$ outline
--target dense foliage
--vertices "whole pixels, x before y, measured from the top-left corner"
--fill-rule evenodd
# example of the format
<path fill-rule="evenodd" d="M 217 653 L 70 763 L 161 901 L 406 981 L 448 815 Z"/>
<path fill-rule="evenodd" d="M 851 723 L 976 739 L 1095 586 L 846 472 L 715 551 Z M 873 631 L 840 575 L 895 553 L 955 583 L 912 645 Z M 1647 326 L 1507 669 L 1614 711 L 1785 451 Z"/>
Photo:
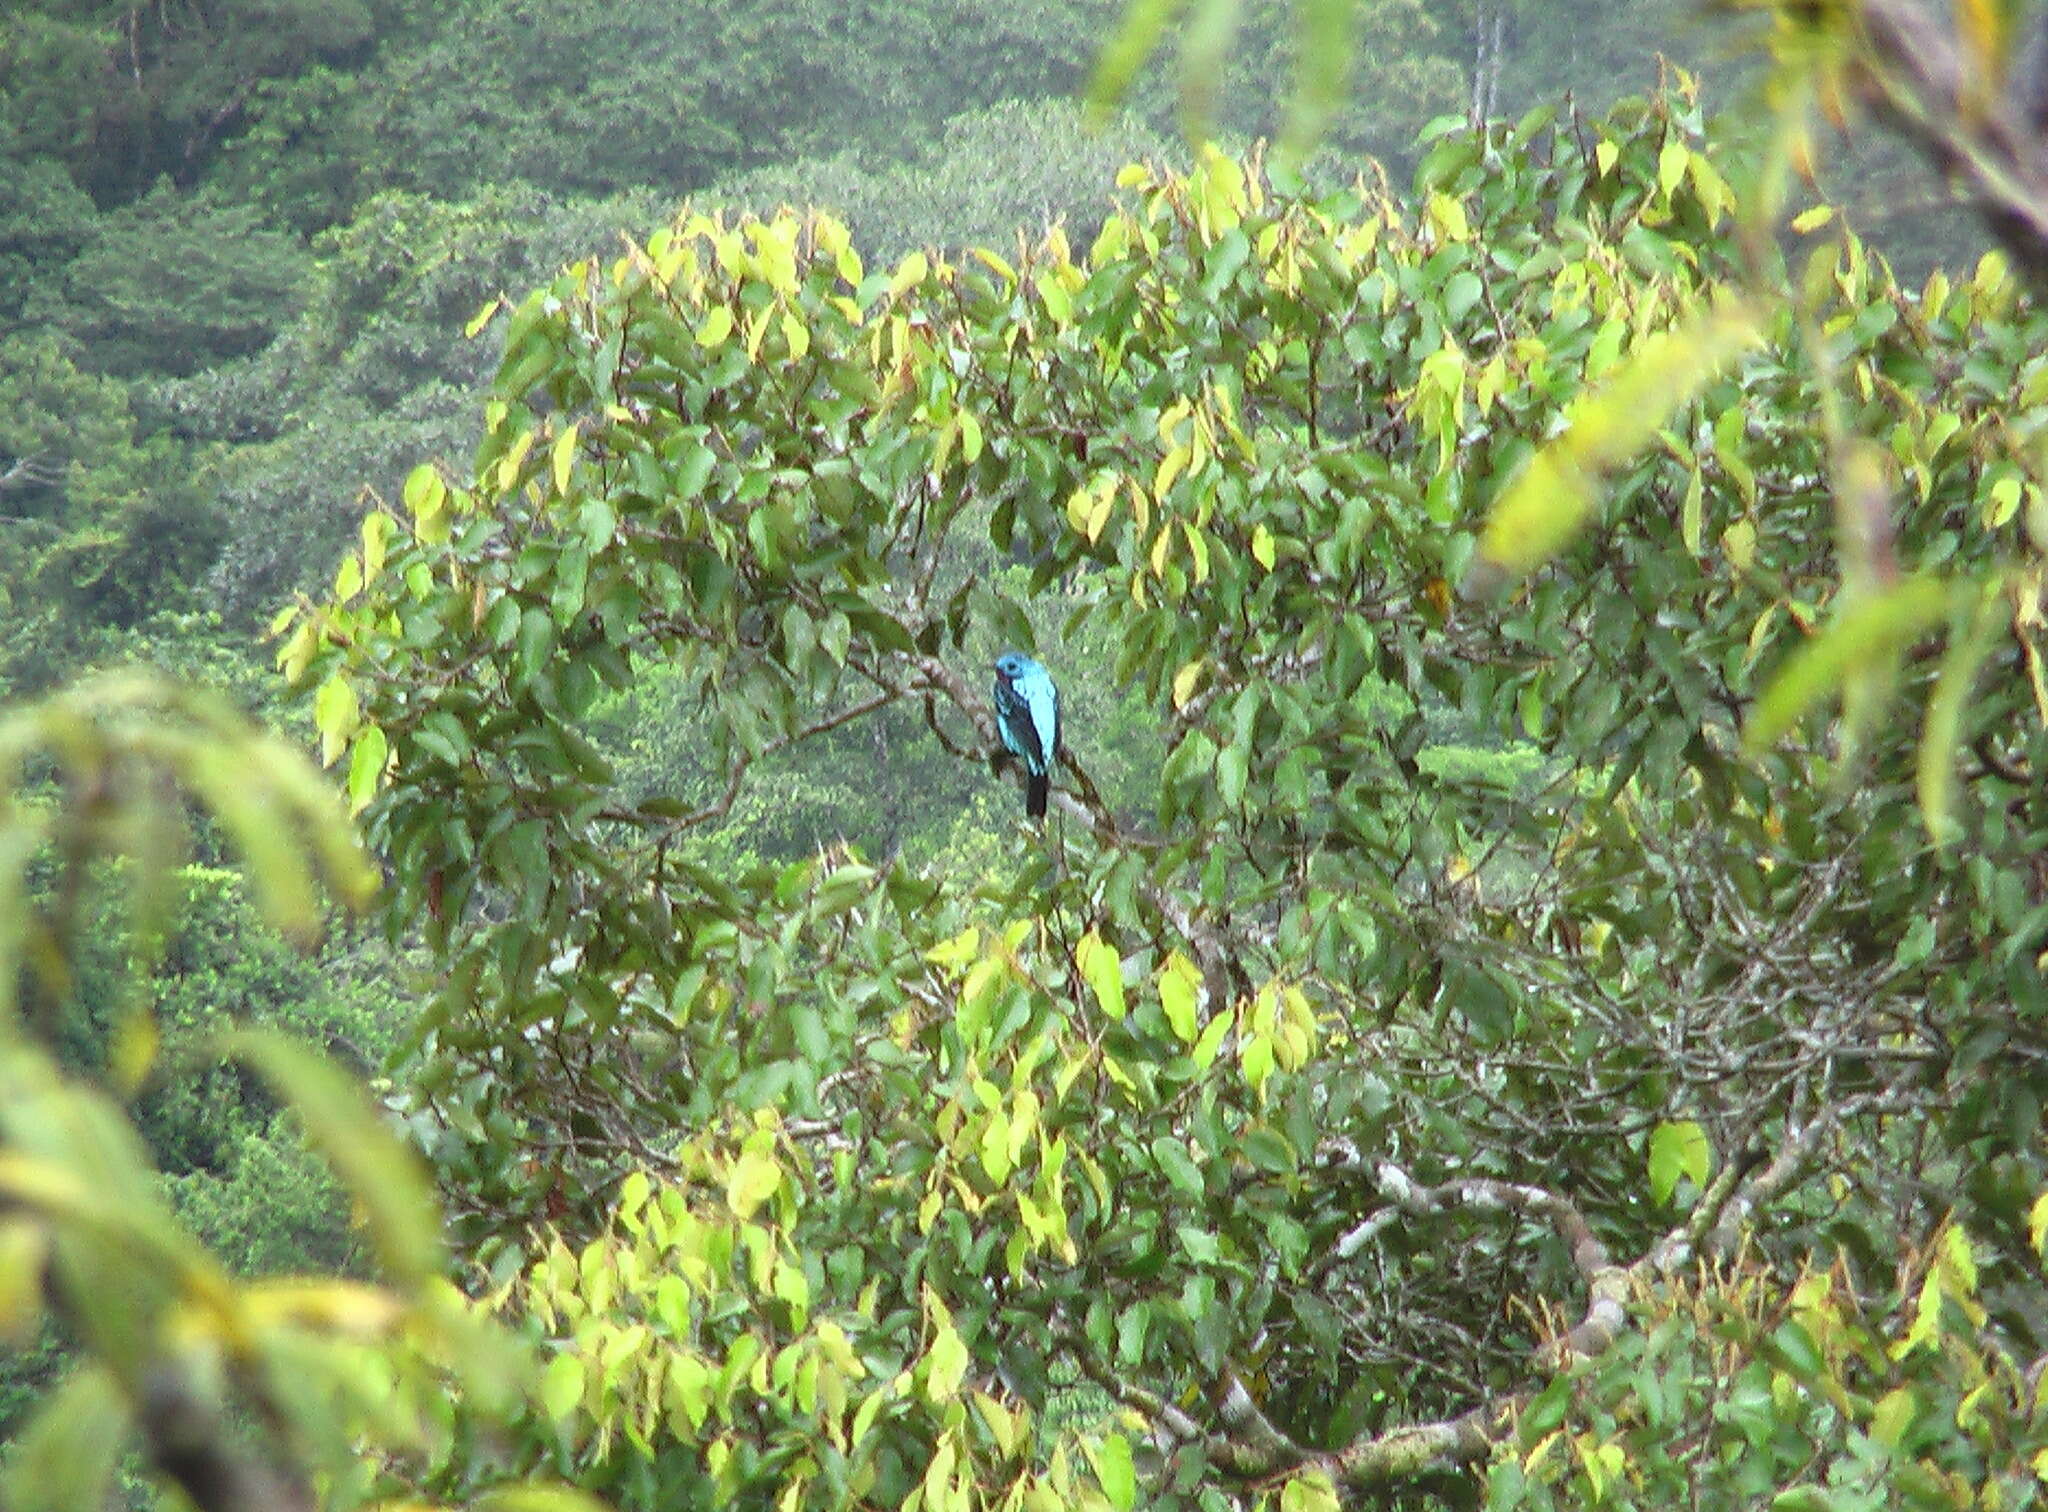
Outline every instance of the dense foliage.
<path fill-rule="evenodd" d="M 2028 680 L 2040 476 L 2024 414 L 2043 375 L 2039 324 L 1995 262 L 1909 295 L 1849 233 L 1814 237 L 1787 312 L 1703 303 L 1732 280 L 1733 190 L 1682 100 L 1434 140 L 1412 199 L 1285 200 L 1214 152 L 1189 180 L 1126 175 L 1135 199 L 1080 256 L 1054 236 L 1017 266 L 991 253 L 869 271 L 834 220 L 687 221 L 612 263 L 582 262 L 513 311 L 475 477 L 421 470 L 281 651 L 394 872 L 393 917 L 426 924 L 449 985 L 423 1022 L 418 1079 L 464 1242 L 554 1342 L 543 1397 L 583 1482 L 633 1505 L 693 1496 L 953 1502 L 1058 1494 L 1084 1459 L 1110 1503 L 1320 1475 L 1357 1490 L 1483 1458 L 1519 1402 L 1519 1450 L 1490 1480 L 1500 1504 L 1623 1495 L 1655 1506 L 1720 1463 L 1731 1495 L 1812 1475 L 1878 1492 L 1871 1455 L 1914 1457 L 1908 1427 L 1963 1393 L 2003 1425 L 1982 1442 L 1928 1441 L 1924 1473 L 2026 1479 L 2038 1296 L 1980 1289 L 2040 1243 L 2038 1103 L 1984 1068 L 2040 1055 L 2043 906 L 2026 777 L 2043 722 Z M 993 749 L 981 669 L 1004 643 L 1039 648 L 1069 686 L 1142 689 L 1166 748 L 1134 811 L 1100 795 L 1091 733 L 1076 721 L 1068 792 L 1045 832 L 999 830 L 979 865 L 915 868 L 851 849 L 740 871 L 715 840 L 759 760 L 906 708 L 963 764 Z M 699 712 L 696 747 L 663 794 L 626 793 L 585 720 L 657 663 Z M 1456 601 L 1452 584 L 1538 566 L 1604 469 L 1603 529 L 1490 604 Z M 1767 749 L 1830 679 L 1850 667 L 1842 747 Z M 1894 681 L 1931 708 L 1923 756 L 1888 742 L 1857 763 Z M 1559 1343 L 1589 1361 L 1578 1395 L 1537 1391 Z M 1700 1424 L 1705 1451 L 1671 1429 L 1755 1388 L 1769 1406 Z M 1904 654 L 1948 625 L 1943 656 Z"/>

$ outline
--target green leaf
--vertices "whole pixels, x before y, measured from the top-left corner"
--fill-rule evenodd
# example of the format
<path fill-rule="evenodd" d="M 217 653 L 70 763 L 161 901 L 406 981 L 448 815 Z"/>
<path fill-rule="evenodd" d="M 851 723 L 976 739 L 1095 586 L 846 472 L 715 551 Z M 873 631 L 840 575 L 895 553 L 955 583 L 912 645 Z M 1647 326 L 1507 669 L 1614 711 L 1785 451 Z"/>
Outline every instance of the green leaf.
<path fill-rule="evenodd" d="M 1249 748 L 1247 744 L 1234 743 L 1218 753 L 1215 766 L 1217 796 L 1225 808 L 1235 810 L 1242 806 L 1249 774 Z"/>
<path fill-rule="evenodd" d="M 1903 970 L 1917 966 L 1930 957 L 1937 942 L 1937 928 L 1933 918 L 1924 914 L 1913 919 L 1902 935 L 1892 957 L 1896 966 Z"/>
<path fill-rule="evenodd" d="M 341 1178 L 361 1210 L 381 1263 L 395 1279 L 415 1287 L 441 1275 L 444 1265 L 438 1214 L 429 1182 L 413 1153 L 400 1143 L 352 1081 L 325 1059 L 276 1031 L 252 1028 L 233 1031 L 219 1040 L 223 1053 L 252 1065 L 299 1118 L 308 1139 Z"/>
<path fill-rule="evenodd" d="M 1188 1155 L 1184 1144 L 1177 1136 L 1162 1135 L 1151 1142 L 1151 1153 L 1162 1171 L 1174 1186 L 1190 1196 L 1200 1197 L 1204 1190 L 1204 1180 L 1201 1172 Z"/>
<path fill-rule="evenodd" d="M 1245 1134 L 1242 1142 L 1245 1155 L 1258 1168 L 1272 1174 L 1291 1174 L 1296 1170 L 1298 1162 L 1295 1150 L 1284 1134 L 1267 1127 L 1254 1127 Z"/>
<path fill-rule="evenodd" d="M 1198 1266 L 1214 1265 L 1220 1263 L 1222 1256 L 1221 1244 L 1217 1236 L 1209 1230 L 1192 1225 L 1183 1224 L 1176 1227 L 1176 1235 L 1189 1259 Z"/>
<path fill-rule="evenodd" d="M 1670 1202 L 1680 1177 L 1689 1178 L 1697 1187 L 1704 1187 L 1711 1169 L 1712 1151 L 1704 1128 L 1695 1121 L 1661 1122 L 1652 1132 L 1649 1151 L 1649 1172 L 1653 1199 L 1660 1204 Z"/>
<path fill-rule="evenodd" d="M 1817 1379 L 1825 1367 L 1825 1361 L 1810 1332 L 1796 1319 L 1787 1319 L 1772 1333 L 1772 1342 L 1787 1367 L 1806 1379 Z"/>
<path fill-rule="evenodd" d="M 530 683 L 547 661 L 554 647 L 556 635 L 555 620 L 548 611 L 537 607 L 529 607 L 521 615 L 517 637 L 517 683 L 522 688 Z"/>
<path fill-rule="evenodd" d="M 1836 1505 L 1835 1498 L 1824 1488 L 1811 1485 L 1800 1485 L 1783 1490 L 1774 1496 L 1770 1505 L 1770 1512 L 1832 1512 Z"/>

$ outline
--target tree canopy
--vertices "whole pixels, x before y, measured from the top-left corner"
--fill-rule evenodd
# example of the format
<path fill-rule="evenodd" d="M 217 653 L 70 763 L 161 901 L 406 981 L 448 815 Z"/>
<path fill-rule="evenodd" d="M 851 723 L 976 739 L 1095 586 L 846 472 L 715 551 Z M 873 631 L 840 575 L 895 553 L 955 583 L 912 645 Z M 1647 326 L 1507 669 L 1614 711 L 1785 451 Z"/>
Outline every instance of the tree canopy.
<path fill-rule="evenodd" d="M 1513 128 L 1438 133 L 1405 204 L 1374 190 L 1303 202 L 1213 150 L 1187 179 L 1138 171 L 1092 246 L 868 267 L 831 218 L 683 222 L 613 262 L 584 261 L 504 315 L 504 354 L 475 475 L 415 472 L 401 513 L 372 516 L 328 603 L 284 617 L 282 653 L 394 874 L 389 909 L 439 942 L 449 986 L 421 1023 L 419 1087 L 464 1240 L 554 1341 L 543 1401 L 585 1484 L 650 1504 L 690 1493 L 818 1503 L 1083 1495 L 1063 1477 L 1084 1462 L 1107 1501 L 1325 1479 L 1355 1491 L 1488 1459 L 1496 1499 L 1669 1494 L 1710 1460 L 1740 1486 L 1869 1476 L 1915 1417 L 1965 1395 L 2023 1422 L 2039 1313 L 1973 1279 L 1999 1255 L 2024 1268 L 2040 1241 L 2037 1103 L 1990 1067 L 2039 1055 L 2041 921 L 2024 774 L 2040 729 L 2026 515 L 2039 474 L 2007 418 L 2039 377 L 2039 333 L 1998 261 L 1908 294 L 1851 234 L 1809 215 L 1789 310 L 1711 305 L 1735 268 L 1730 174 L 1681 96 L 1589 121 L 1542 111 Z M 905 708 L 875 760 L 918 738 L 975 765 L 994 747 L 982 669 L 1004 644 L 1037 650 L 1066 684 L 1138 687 L 1158 719 L 1165 757 L 1128 808 L 1101 795 L 1084 726 L 1046 830 L 1001 830 L 973 867 L 913 868 L 847 844 L 738 872 L 701 859 L 760 760 Z M 698 712 L 697 744 L 665 793 L 626 795 L 584 721 L 658 662 Z M 1571 513 L 1508 486 L 1543 466 L 1600 476 L 1601 523 L 1549 562 Z M 1924 1455 L 1927 1475 L 2030 1477 L 2024 1454 L 1961 1436 Z M 1930 705 L 1923 752 L 1868 740 L 1894 682 Z M 1798 736 L 1831 657 L 1857 668 L 1834 736 Z M 1493 604 L 1457 598 L 1474 565 L 1538 570 Z M 1754 1389 L 1770 1407 L 1695 1421 L 1697 1403 Z M 1982 587 L 1942 561 L 2012 563 Z M 1976 1179 L 1925 1187 L 1947 1158 Z"/>
<path fill-rule="evenodd" d="M 203 603 L 239 614 L 297 584 L 269 637 L 332 781 L 220 699 L 135 675 L 96 678 L 0 717 L 0 1327 L 28 1347 L 0 1381 L 0 1413 L 43 1394 L 0 1467 L 9 1506 L 148 1505 L 140 1471 L 196 1507 L 1106 1506 L 2024 1506 L 2048 1477 L 2048 1151 L 2040 1122 L 2048 897 L 2041 829 L 2047 354 L 2031 120 L 2001 90 L 2018 31 L 1971 11 L 1951 38 L 1884 0 L 1843 18 L 1779 13 L 1772 133 L 1711 131 L 1686 74 L 1649 98 L 1486 120 L 1545 15 L 1491 3 L 1448 17 L 1378 6 L 1359 25 L 1403 90 L 1449 103 L 1400 174 L 1212 144 L 1128 165 L 1078 209 L 1073 184 L 1104 169 L 1069 112 L 1000 105 L 893 168 L 844 152 L 787 175 L 757 166 L 783 147 L 854 147 L 851 107 L 946 10 L 853 36 L 800 6 L 733 15 L 678 80 L 752 81 L 728 110 L 671 137 L 622 129 L 661 89 L 659 39 L 635 10 L 567 69 L 541 66 L 574 15 L 482 0 L 438 16 L 346 6 L 295 42 L 227 0 L 174 12 L 30 12 L 0 53 L 7 173 L 52 211 L 0 225 L 0 317 L 43 327 L 0 359 L 9 676 L 31 685 L 153 635 L 204 661 Z M 1801 111 L 1880 99 L 1982 205 L 2003 252 L 1905 281 L 1832 202 L 1794 198 L 1814 148 Z M 1008 649 L 1052 669 L 1065 747 L 1045 821 L 1021 822 L 988 677 Z M 1076 68 L 1093 15 L 1034 8 L 957 49 L 940 94 Z M 1194 92 L 1284 56 L 1288 7 L 1211 5 L 1187 21 Z M 1176 107 L 1134 68 L 1171 7 L 1138 6 L 1102 69 L 1150 119 Z M 322 892 L 382 920 L 388 954 L 347 932 L 311 967 L 283 953 L 322 931 Z M 678 212 L 624 186 L 756 165 Z M 520 120 L 463 115 L 476 79 L 531 96 Z M 1389 130 L 1370 97 L 1334 123 L 1338 151 Z M 63 117 L 23 115 L 50 78 L 91 81 Z M 377 1072 L 364 1092 L 281 1026 Z M 1312 55 L 1297 116 L 1341 104 Z M 746 112 L 788 86 L 807 110 L 757 123 Z M 603 149 L 564 167 L 557 118 Z M 1347 8 L 1306 0 L 1304 47 Z M 342 1233 L 311 1150 L 350 1194 Z M 309 131 L 294 172 L 261 144 Z"/>

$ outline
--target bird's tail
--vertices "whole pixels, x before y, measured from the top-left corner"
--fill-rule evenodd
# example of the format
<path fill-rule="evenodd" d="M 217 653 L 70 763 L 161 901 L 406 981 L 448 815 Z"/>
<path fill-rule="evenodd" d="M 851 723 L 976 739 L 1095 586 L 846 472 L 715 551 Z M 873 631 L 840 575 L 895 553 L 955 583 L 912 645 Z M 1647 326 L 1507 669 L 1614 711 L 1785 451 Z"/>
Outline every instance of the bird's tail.
<path fill-rule="evenodd" d="M 1029 817 L 1042 818 L 1047 811 L 1049 780 L 1047 774 L 1028 773 L 1026 788 L 1026 812 Z"/>

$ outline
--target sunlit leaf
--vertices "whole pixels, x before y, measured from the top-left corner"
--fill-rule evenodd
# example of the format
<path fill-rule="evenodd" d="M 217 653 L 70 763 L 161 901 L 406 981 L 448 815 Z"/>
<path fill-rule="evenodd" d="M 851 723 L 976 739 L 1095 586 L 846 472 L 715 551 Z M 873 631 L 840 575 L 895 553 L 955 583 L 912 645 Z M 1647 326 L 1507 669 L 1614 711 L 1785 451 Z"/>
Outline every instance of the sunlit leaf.
<path fill-rule="evenodd" d="M 360 732 L 352 749 L 347 785 L 351 813 L 359 813 L 374 797 L 388 757 L 388 745 L 383 730 L 372 724 Z"/>
<path fill-rule="evenodd" d="M 1327 1472 L 1317 1471 L 1295 1477 L 1286 1482 L 1282 1488 L 1280 1499 L 1280 1512 L 1337 1512 L 1341 1505 L 1334 1486 Z"/>
<path fill-rule="evenodd" d="M 934 1339 L 926 1359 L 925 1393 L 928 1400 L 937 1403 L 947 1401 L 956 1395 L 966 1374 L 971 1358 L 965 1342 L 953 1327 L 941 1327 Z"/>

